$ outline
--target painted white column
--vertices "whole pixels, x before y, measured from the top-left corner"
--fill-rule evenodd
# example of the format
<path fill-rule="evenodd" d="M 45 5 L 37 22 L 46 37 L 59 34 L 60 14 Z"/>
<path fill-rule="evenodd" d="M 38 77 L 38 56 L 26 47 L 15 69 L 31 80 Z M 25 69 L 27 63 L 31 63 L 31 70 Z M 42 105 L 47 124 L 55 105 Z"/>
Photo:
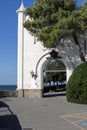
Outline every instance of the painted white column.
<path fill-rule="evenodd" d="M 20 7 L 16 12 L 18 13 L 18 52 L 17 63 L 18 61 L 17 65 L 18 63 L 17 67 L 18 65 L 17 70 L 17 89 L 23 89 L 23 66 L 24 54 L 23 50 L 24 52 L 24 31 L 23 24 L 25 16 L 24 15 L 25 8 L 23 4 L 23 1 Z"/>

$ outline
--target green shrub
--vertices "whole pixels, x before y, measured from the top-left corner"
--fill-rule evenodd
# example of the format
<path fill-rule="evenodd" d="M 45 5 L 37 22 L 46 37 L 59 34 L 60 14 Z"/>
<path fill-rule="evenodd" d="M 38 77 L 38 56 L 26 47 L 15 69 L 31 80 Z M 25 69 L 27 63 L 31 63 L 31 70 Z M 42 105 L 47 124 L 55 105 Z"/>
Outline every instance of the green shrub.
<path fill-rule="evenodd" d="M 80 64 L 74 71 L 69 80 L 66 86 L 66 91 L 67 101 L 75 103 L 87 104 L 87 62 Z"/>

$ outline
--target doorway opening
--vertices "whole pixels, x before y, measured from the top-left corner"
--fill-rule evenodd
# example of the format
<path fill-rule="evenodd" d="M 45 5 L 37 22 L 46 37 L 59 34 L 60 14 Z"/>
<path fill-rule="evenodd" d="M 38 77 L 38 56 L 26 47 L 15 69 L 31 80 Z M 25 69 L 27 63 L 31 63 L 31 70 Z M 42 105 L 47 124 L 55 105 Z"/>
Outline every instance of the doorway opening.
<path fill-rule="evenodd" d="M 61 61 L 58 59 L 54 60 L 52 59 L 47 61 L 46 61 L 44 65 L 43 66 L 43 95 L 47 93 L 54 93 L 62 91 L 65 91 L 66 89 L 66 68 L 62 61 Z"/>

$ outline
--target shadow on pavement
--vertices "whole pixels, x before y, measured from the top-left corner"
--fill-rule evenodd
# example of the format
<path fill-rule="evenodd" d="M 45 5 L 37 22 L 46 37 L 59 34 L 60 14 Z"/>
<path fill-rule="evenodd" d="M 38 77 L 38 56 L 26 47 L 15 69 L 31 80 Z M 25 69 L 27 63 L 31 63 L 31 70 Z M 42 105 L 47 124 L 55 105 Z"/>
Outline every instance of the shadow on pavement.
<path fill-rule="evenodd" d="M 61 96 L 66 96 L 66 91 L 62 92 L 57 93 L 59 92 L 51 93 L 47 93 L 43 95 L 44 98 L 48 98 Z"/>
<path fill-rule="evenodd" d="M 14 114 L 11 110 L 7 104 L 2 101 L 0 101 L 0 130 L 5 130 L 3 129 L 10 130 L 22 130 L 20 123 L 16 115 L 14 115 Z"/>

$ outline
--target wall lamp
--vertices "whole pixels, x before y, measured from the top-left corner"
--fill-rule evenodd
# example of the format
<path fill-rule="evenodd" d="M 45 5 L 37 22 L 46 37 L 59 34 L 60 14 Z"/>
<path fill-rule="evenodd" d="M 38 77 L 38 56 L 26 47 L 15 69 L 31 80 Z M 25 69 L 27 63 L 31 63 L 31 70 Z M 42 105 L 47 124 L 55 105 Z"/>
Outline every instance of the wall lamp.
<path fill-rule="evenodd" d="M 32 78 L 36 79 L 37 78 L 37 74 L 35 74 L 32 70 L 30 73 L 32 77 Z"/>

